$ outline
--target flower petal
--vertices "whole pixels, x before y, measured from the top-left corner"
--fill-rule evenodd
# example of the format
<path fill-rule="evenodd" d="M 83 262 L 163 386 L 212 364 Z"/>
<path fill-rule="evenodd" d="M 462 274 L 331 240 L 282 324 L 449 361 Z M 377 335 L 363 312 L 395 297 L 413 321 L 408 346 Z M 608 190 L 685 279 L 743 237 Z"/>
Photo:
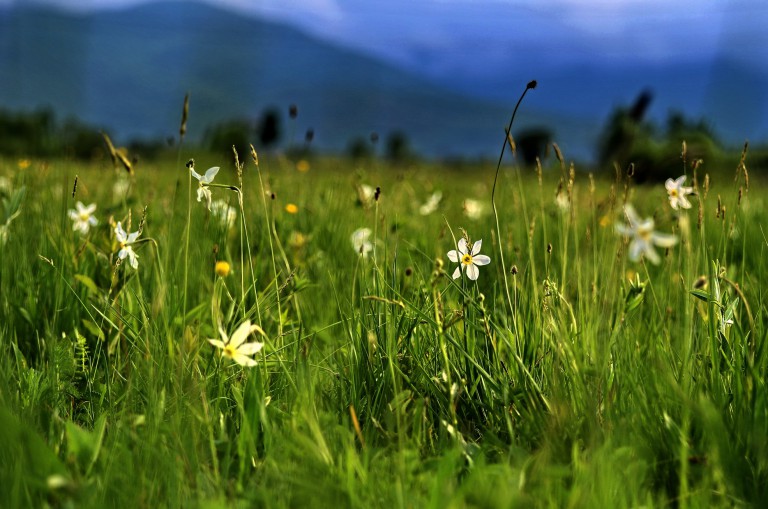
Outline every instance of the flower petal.
<path fill-rule="evenodd" d="M 207 183 L 211 183 L 218 172 L 220 168 L 218 167 L 210 167 L 205 173 L 205 174 L 201 180 L 202 182 Z"/>
<path fill-rule="evenodd" d="M 122 226 L 120 221 L 118 221 L 117 225 L 115 228 L 115 232 L 118 242 L 123 243 L 127 240 L 127 235 L 125 231 Z"/>
<path fill-rule="evenodd" d="M 479 276 L 479 269 L 476 265 L 472 264 L 467 266 L 466 271 L 468 276 L 470 280 L 477 280 Z"/>
<path fill-rule="evenodd" d="M 238 352 L 235 352 L 232 357 L 235 362 L 243 366 L 248 367 L 253 367 L 257 365 L 257 362 L 249 357 L 243 355 Z"/>
<path fill-rule="evenodd" d="M 263 347 L 265 343 L 257 342 L 251 342 L 243 344 L 237 349 L 240 354 L 247 355 L 253 355 L 259 352 Z"/>
<path fill-rule="evenodd" d="M 474 265 L 481 266 L 488 265 L 491 261 L 491 259 L 486 255 L 482 255 L 481 254 L 473 256 L 473 261 Z"/>
<path fill-rule="evenodd" d="M 673 190 L 676 186 L 675 181 L 674 181 L 670 178 L 668 178 L 665 182 L 665 188 L 669 191 Z"/>
<path fill-rule="evenodd" d="M 678 240 L 676 236 L 669 234 L 665 234 L 654 232 L 651 236 L 652 242 L 657 246 L 666 248 L 671 247 L 677 244 Z"/>
<path fill-rule="evenodd" d="M 650 244 L 648 244 L 644 252 L 645 257 L 652 263 L 657 266 L 661 261 L 659 256 Z"/>
<path fill-rule="evenodd" d="M 638 215 L 634 208 L 631 204 L 627 204 L 623 207 L 631 228 L 635 228 L 642 222 Z"/>
<path fill-rule="evenodd" d="M 231 336 L 229 344 L 236 348 L 237 348 L 246 341 L 251 332 L 251 324 L 250 320 L 246 320 L 239 326 Z"/>
<path fill-rule="evenodd" d="M 639 239 L 634 239 L 631 243 L 629 247 L 629 257 L 631 261 L 638 261 L 643 253 L 648 249 L 647 244 L 643 241 Z"/>
<path fill-rule="evenodd" d="M 208 342 L 214 346 L 223 349 L 227 346 L 226 345 L 223 341 L 214 339 L 208 339 Z"/>
<path fill-rule="evenodd" d="M 201 181 L 203 177 L 199 174 L 192 168 L 190 168 L 191 175 L 196 179 L 199 181 Z"/>
<path fill-rule="evenodd" d="M 466 239 L 463 237 L 458 241 L 458 245 L 457 245 L 459 253 L 463 256 L 463 255 L 468 253 L 467 247 L 467 243 Z"/>
<path fill-rule="evenodd" d="M 452 277 L 454 280 L 460 278 L 461 274 L 461 266 L 458 266 L 455 270 L 452 275 Z"/>
<path fill-rule="evenodd" d="M 448 258 L 451 262 L 458 263 L 460 258 L 459 254 L 456 250 L 452 250 L 447 253 Z"/>
<path fill-rule="evenodd" d="M 473 243 L 471 255 L 474 257 L 476 255 L 480 252 L 482 244 L 482 239 L 480 239 Z"/>

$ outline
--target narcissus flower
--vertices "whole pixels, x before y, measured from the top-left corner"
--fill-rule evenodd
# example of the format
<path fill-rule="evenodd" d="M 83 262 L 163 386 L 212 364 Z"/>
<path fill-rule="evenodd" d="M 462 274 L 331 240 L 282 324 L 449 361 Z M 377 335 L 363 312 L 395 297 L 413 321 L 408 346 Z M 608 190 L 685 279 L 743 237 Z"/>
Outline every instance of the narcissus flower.
<path fill-rule="evenodd" d="M 462 237 L 458 242 L 458 250 L 452 250 L 447 253 L 448 258 L 455 263 L 459 263 L 459 267 L 457 267 L 452 275 L 453 279 L 458 279 L 461 275 L 462 271 L 465 271 L 470 280 L 477 280 L 479 275 L 479 266 L 488 265 L 491 261 L 488 256 L 479 254 L 482 244 L 482 239 L 468 245 L 466 238 Z"/>
<path fill-rule="evenodd" d="M 85 206 L 79 201 L 75 203 L 76 209 L 70 209 L 68 212 L 69 216 L 73 221 L 73 230 L 79 232 L 84 235 L 87 234 L 91 226 L 95 226 L 99 223 L 93 215 L 97 207 L 95 203 Z"/>
<path fill-rule="evenodd" d="M 267 336 L 260 326 L 251 324 L 250 320 L 245 320 L 235 331 L 230 338 L 222 327 L 219 328 L 221 340 L 213 339 L 207 340 L 213 345 L 222 350 L 222 355 L 245 367 L 252 367 L 257 365 L 257 362 L 249 356 L 256 354 L 263 348 L 264 343 L 258 342 L 252 342 L 246 343 L 247 338 L 253 333 L 257 332 L 262 335 Z"/>
<path fill-rule="evenodd" d="M 653 218 L 640 219 L 632 205 L 626 204 L 624 209 L 629 225 L 619 224 L 616 225 L 616 231 L 621 234 L 632 239 L 629 248 L 629 258 L 633 261 L 638 261 L 643 255 L 654 264 L 660 263 L 660 258 L 653 246 L 655 245 L 660 247 L 667 248 L 674 246 L 678 240 L 675 235 L 658 233 L 654 231 L 655 224 Z"/>
<path fill-rule="evenodd" d="M 133 250 L 131 245 L 135 242 L 139 235 L 139 231 L 128 234 L 124 230 L 120 221 L 115 228 L 115 234 L 121 250 L 118 253 L 118 259 L 123 260 L 127 257 L 132 268 L 137 269 L 138 265 L 138 255 Z"/>
<path fill-rule="evenodd" d="M 687 209 L 693 207 L 685 196 L 693 193 L 693 187 L 684 187 L 683 184 L 687 177 L 684 175 L 675 180 L 669 179 L 666 180 L 665 185 L 670 203 L 671 207 L 676 210 L 680 208 Z"/>
<path fill-rule="evenodd" d="M 214 178 L 218 172 L 220 168 L 216 167 L 209 168 L 204 175 L 201 175 L 196 172 L 193 167 L 190 167 L 190 171 L 193 177 L 199 181 L 199 187 L 197 191 L 197 201 L 201 202 L 202 198 L 206 197 L 207 207 L 210 211 L 211 207 L 211 200 L 212 196 L 208 185 L 212 183 Z"/>
<path fill-rule="evenodd" d="M 371 230 L 368 228 L 359 228 L 352 233 L 350 239 L 354 249 L 360 256 L 367 257 L 374 247 L 373 243 L 369 240 L 372 234 Z"/>
<path fill-rule="evenodd" d="M 433 193 L 424 204 L 419 207 L 419 213 L 424 216 L 429 215 L 436 211 L 442 198 L 442 192 L 438 190 Z"/>

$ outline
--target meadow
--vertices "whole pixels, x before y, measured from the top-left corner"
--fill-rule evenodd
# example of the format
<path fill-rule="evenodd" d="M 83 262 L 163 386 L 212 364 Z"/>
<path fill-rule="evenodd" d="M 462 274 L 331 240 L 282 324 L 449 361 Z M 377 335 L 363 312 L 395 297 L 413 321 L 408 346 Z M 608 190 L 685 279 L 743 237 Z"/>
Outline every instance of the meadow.
<path fill-rule="evenodd" d="M 757 506 L 768 497 L 768 407 L 765 290 L 767 286 L 765 180 L 749 173 L 749 154 L 734 153 L 730 167 L 715 168 L 682 154 L 678 176 L 688 176 L 677 197 L 661 183 L 637 185 L 630 171 L 594 174 L 570 164 L 566 153 L 543 169 L 523 169 L 507 154 L 497 175 L 494 164 L 446 169 L 437 164 L 395 165 L 375 160 L 359 163 L 325 157 L 302 160 L 246 154 L 226 158 L 181 147 L 175 158 L 136 165 L 133 175 L 105 160 L 88 165 L 65 160 L 0 160 L 3 206 L 0 258 L 0 507 L 742 507 Z"/>

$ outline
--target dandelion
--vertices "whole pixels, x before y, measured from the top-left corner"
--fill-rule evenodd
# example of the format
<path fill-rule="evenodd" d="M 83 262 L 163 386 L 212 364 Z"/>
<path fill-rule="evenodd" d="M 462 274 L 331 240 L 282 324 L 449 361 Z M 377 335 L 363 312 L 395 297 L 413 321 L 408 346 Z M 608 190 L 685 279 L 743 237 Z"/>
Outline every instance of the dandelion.
<path fill-rule="evenodd" d="M 30 167 L 31 163 L 28 159 L 20 159 L 17 164 L 19 169 L 24 170 Z"/>
<path fill-rule="evenodd" d="M 78 201 L 75 205 L 77 210 L 71 208 L 68 212 L 69 216 L 73 221 L 73 230 L 85 235 L 87 234 L 91 226 L 95 226 L 99 223 L 93 214 L 98 206 L 94 203 L 87 206 L 84 206 L 82 202 Z"/>
<path fill-rule="evenodd" d="M 481 201 L 469 198 L 466 198 L 463 203 L 463 212 L 468 218 L 476 220 L 482 218 L 486 211 L 485 206 Z"/>
<path fill-rule="evenodd" d="M 254 332 L 266 336 L 262 328 L 257 325 L 252 325 L 250 320 L 245 320 L 235 331 L 230 338 L 224 330 L 220 326 L 219 330 L 222 340 L 212 339 L 207 339 L 212 345 L 222 349 L 222 355 L 245 367 L 252 367 L 258 363 L 249 356 L 256 354 L 263 348 L 264 344 L 260 342 L 252 342 L 246 343 L 246 339 Z"/>
<path fill-rule="evenodd" d="M 671 207 L 676 210 L 680 208 L 687 209 L 693 207 L 686 197 L 686 195 L 693 193 L 693 187 L 684 187 L 683 184 L 687 177 L 684 175 L 675 180 L 669 179 L 666 180 L 665 185 L 670 203 Z"/>
<path fill-rule="evenodd" d="M 433 193 L 423 205 L 422 204 L 419 210 L 420 214 L 424 216 L 429 215 L 436 211 L 442 198 L 442 192 L 438 190 Z"/>
<path fill-rule="evenodd" d="M 452 275 L 453 279 L 458 279 L 461 275 L 462 271 L 465 271 L 470 280 L 477 280 L 479 275 L 479 266 L 488 265 L 491 261 L 488 256 L 479 254 L 482 244 L 482 239 L 468 245 L 467 238 L 462 237 L 458 242 L 458 250 L 452 250 L 447 253 L 448 258 L 452 262 L 461 264 L 455 270 Z"/>
<path fill-rule="evenodd" d="M 222 228 L 229 229 L 227 230 L 234 228 L 237 217 L 236 209 L 223 200 L 217 200 L 212 202 L 210 210 L 212 217 L 218 220 Z"/>
<path fill-rule="evenodd" d="M 627 237 L 632 237 L 629 249 L 629 258 L 633 261 L 637 261 L 643 256 L 647 257 L 653 264 L 658 264 L 660 259 L 653 246 L 655 245 L 660 247 L 667 248 L 674 246 L 678 239 L 674 235 L 658 233 L 654 231 L 654 222 L 652 218 L 648 218 L 641 220 L 632 206 L 628 204 L 623 209 L 630 225 L 617 224 L 616 229 L 617 232 Z"/>
<path fill-rule="evenodd" d="M 298 213 L 298 206 L 292 203 L 288 203 L 285 207 L 285 211 L 290 214 L 294 214 Z"/>
<path fill-rule="evenodd" d="M 211 202 L 212 196 L 208 185 L 212 183 L 214 178 L 220 169 L 219 167 L 212 167 L 207 170 L 204 175 L 200 175 L 195 171 L 193 166 L 190 166 L 190 171 L 193 177 L 199 181 L 199 187 L 197 191 L 197 201 L 201 202 L 203 197 L 205 197 L 207 202 L 207 208 L 211 210 Z"/>
<path fill-rule="evenodd" d="M 230 264 L 225 261 L 221 260 L 216 262 L 214 269 L 216 275 L 223 278 L 228 276 L 231 270 Z"/>
<path fill-rule="evenodd" d="M 369 240 L 373 232 L 368 228 L 359 228 L 352 233 L 350 239 L 354 249 L 358 254 L 364 257 L 367 257 L 369 253 L 373 251 L 373 243 Z"/>
<path fill-rule="evenodd" d="M 138 265 L 138 255 L 133 251 L 132 246 L 138 237 L 140 232 L 138 231 L 128 234 L 124 230 L 120 222 L 118 222 L 114 230 L 116 235 L 117 240 L 121 249 L 118 253 L 118 259 L 123 260 L 127 257 L 132 268 L 137 269 Z"/>

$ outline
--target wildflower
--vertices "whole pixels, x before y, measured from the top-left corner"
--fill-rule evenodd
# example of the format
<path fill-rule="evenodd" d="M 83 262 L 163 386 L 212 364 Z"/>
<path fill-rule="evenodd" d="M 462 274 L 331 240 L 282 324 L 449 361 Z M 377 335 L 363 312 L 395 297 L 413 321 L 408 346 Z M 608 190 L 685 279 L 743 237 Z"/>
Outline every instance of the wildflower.
<path fill-rule="evenodd" d="M 230 206 L 225 200 L 217 200 L 212 202 L 210 210 L 211 211 L 211 215 L 219 221 L 222 228 L 230 229 L 234 228 L 237 216 L 235 208 Z"/>
<path fill-rule="evenodd" d="M 369 240 L 372 233 L 369 228 L 359 228 L 353 232 L 350 239 L 354 249 L 357 253 L 366 258 L 370 252 L 373 251 L 373 243 Z"/>
<path fill-rule="evenodd" d="M 431 214 L 436 211 L 442 198 L 442 192 L 438 190 L 433 193 L 423 205 L 419 209 L 420 214 L 425 216 Z"/>
<path fill-rule="evenodd" d="M 114 199 L 119 200 L 125 197 L 130 187 L 130 182 L 129 178 L 120 174 L 121 176 L 117 178 L 113 184 L 112 190 Z"/>
<path fill-rule="evenodd" d="M 465 270 L 470 280 L 477 280 L 479 275 L 479 266 L 483 266 L 489 264 L 491 260 L 488 256 L 479 254 L 482 243 L 482 239 L 468 245 L 467 239 L 463 237 L 458 241 L 458 250 L 452 250 L 447 253 L 448 258 L 452 262 L 461 264 L 455 270 L 452 276 L 455 280 L 461 276 L 461 272 Z"/>
<path fill-rule="evenodd" d="M 675 180 L 669 179 L 666 180 L 665 185 L 668 195 L 671 207 L 676 210 L 679 208 L 688 209 L 692 206 L 686 197 L 686 195 L 693 193 L 693 187 L 684 187 L 683 184 L 687 177 L 684 175 Z"/>
<path fill-rule="evenodd" d="M 220 168 L 216 167 L 209 168 L 204 175 L 198 174 L 194 169 L 194 167 L 190 167 L 190 171 L 193 177 L 199 181 L 199 187 L 197 191 L 197 201 L 200 202 L 204 196 L 207 202 L 207 208 L 211 210 L 211 192 L 207 185 L 212 183 L 214 178 L 218 172 Z"/>
<path fill-rule="evenodd" d="M 292 203 L 288 203 L 285 207 L 285 211 L 290 214 L 294 214 L 298 213 L 298 206 Z"/>
<path fill-rule="evenodd" d="M 370 206 L 375 199 L 376 191 L 373 187 L 365 184 L 360 184 L 357 189 L 359 202 L 365 207 Z"/>
<path fill-rule="evenodd" d="M 19 169 L 23 169 L 22 170 L 26 169 L 30 167 L 31 163 L 28 159 L 20 159 L 17 164 Z"/>
<path fill-rule="evenodd" d="M 641 220 L 632 206 L 627 204 L 624 208 L 629 225 L 617 224 L 616 231 L 621 234 L 628 237 L 632 237 L 629 249 L 629 256 L 632 261 L 637 261 L 643 255 L 649 259 L 652 263 L 657 264 L 661 261 L 653 246 L 654 245 L 665 248 L 672 247 L 677 243 L 677 239 L 674 235 L 658 233 L 654 231 L 654 222 L 652 218 L 648 218 Z"/>
<path fill-rule="evenodd" d="M 262 335 L 266 336 L 262 328 L 257 325 L 251 325 L 250 320 L 245 320 L 235 331 L 230 339 L 221 326 L 219 330 L 222 340 L 212 339 L 208 340 L 211 344 L 223 350 L 222 355 L 231 359 L 242 366 L 251 367 L 255 366 L 257 362 L 248 356 L 258 353 L 263 348 L 264 344 L 260 342 L 255 342 L 245 343 L 246 339 L 254 332 L 258 332 Z"/>
<path fill-rule="evenodd" d="M 309 171 L 310 170 L 310 166 L 309 162 L 303 159 L 300 159 L 296 164 L 296 169 L 300 172 L 304 173 Z"/>
<path fill-rule="evenodd" d="M 115 231 L 116 237 L 121 249 L 118 253 L 118 258 L 123 261 L 127 256 L 132 268 L 137 269 L 138 265 L 138 255 L 133 250 L 131 245 L 134 243 L 139 235 L 139 231 L 128 234 L 124 230 L 120 222 L 118 222 Z"/>
<path fill-rule="evenodd" d="M 73 230 L 79 232 L 84 235 L 87 234 L 91 226 L 96 226 L 98 222 L 96 218 L 93 215 L 97 207 L 95 203 L 85 206 L 79 201 L 75 203 L 76 209 L 70 209 L 68 212 L 70 219 L 74 220 Z"/>
<path fill-rule="evenodd" d="M 469 198 L 466 198 L 463 203 L 463 210 L 465 215 L 471 219 L 480 219 L 485 213 L 485 206 L 481 201 Z"/>
<path fill-rule="evenodd" d="M 567 212 L 570 208 L 570 200 L 568 196 L 567 192 L 560 188 L 556 194 L 555 199 L 555 203 L 558 208 L 561 212 Z"/>
<path fill-rule="evenodd" d="M 221 260 L 216 262 L 214 270 L 216 275 L 222 278 L 228 276 L 231 270 L 230 264 L 225 261 Z"/>

